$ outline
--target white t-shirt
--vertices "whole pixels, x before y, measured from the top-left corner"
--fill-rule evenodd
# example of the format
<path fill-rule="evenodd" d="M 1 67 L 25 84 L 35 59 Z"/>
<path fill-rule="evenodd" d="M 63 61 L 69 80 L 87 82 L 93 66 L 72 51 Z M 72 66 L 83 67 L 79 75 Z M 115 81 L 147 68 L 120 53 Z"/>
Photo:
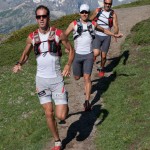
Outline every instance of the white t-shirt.
<path fill-rule="evenodd" d="M 108 26 L 108 18 L 109 18 L 110 12 L 107 12 L 107 11 L 102 11 L 102 13 L 100 15 L 99 18 L 98 18 L 97 23 L 99 26 L 103 27 L 104 29 L 107 29 L 110 30 L 110 27 Z M 108 36 L 107 34 L 103 33 L 103 32 L 97 31 L 95 32 L 97 35 L 100 35 L 100 36 Z M 102 20 L 102 21 L 99 21 Z M 104 23 L 104 22 L 106 22 Z M 105 23 L 106 23 L 106 24 Z"/>

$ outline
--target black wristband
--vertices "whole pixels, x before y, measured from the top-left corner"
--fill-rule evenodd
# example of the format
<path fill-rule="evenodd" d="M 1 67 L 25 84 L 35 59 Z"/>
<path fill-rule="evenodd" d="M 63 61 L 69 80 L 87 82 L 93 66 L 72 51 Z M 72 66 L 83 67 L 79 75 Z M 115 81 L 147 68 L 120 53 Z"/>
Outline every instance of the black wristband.
<path fill-rule="evenodd" d="M 17 61 L 15 65 L 19 65 L 17 64 L 21 65 L 21 64 L 18 60 L 18 63 Z"/>

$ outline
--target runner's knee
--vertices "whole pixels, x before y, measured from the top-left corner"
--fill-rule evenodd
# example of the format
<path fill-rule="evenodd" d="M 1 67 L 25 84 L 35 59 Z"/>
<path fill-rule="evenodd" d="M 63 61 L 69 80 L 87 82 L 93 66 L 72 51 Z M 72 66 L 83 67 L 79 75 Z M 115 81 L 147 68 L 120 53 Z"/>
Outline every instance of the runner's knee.
<path fill-rule="evenodd" d="M 62 114 L 64 113 L 60 114 L 56 114 L 56 117 L 60 120 L 65 120 L 67 115 L 67 113 Z"/>
<path fill-rule="evenodd" d="M 45 114 L 46 118 L 51 118 L 51 120 L 54 116 L 54 112 L 52 111 L 45 111 Z"/>
<path fill-rule="evenodd" d="M 105 60 L 106 60 L 106 56 L 104 55 L 102 55 L 102 59 Z"/>
<path fill-rule="evenodd" d="M 94 53 L 95 58 L 96 57 L 100 55 L 100 50 L 96 49 L 94 49 L 93 51 Z"/>
<path fill-rule="evenodd" d="M 90 83 L 91 82 L 91 78 L 90 77 L 86 77 L 85 75 L 84 79 L 85 83 Z"/>

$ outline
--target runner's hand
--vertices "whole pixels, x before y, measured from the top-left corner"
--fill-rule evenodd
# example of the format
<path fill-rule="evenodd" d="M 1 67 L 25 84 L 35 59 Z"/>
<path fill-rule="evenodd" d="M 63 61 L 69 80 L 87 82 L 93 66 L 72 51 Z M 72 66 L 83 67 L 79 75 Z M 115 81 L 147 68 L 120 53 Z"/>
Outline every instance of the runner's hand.
<path fill-rule="evenodd" d="M 62 73 L 63 76 L 65 77 L 70 76 L 70 67 L 71 69 L 70 65 L 67 64 L 67 66 L 66 64 Z"/>
<path fill-rule="evenodd" d="M 12 70 L 15 74 L 16 73 L 21 70 L 21 66 L 22 65 L 18 64 L 14 66 Z"/>
<path fill-rule="evenodd" d="M 121 33 L 117 33 L 119 34 L 115 34 L 114 37 L 117 38 L 122 38 L 123 36 L 123 34 Z"/>

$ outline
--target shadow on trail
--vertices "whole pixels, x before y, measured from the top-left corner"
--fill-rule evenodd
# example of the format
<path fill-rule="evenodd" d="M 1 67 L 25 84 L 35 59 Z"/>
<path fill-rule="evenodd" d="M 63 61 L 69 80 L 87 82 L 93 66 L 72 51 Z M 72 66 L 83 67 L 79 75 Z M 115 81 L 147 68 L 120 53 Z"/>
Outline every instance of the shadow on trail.
<path fill-rule="evenodd" d="M 111 63 L 106 66 L 105 70 L 106 72 L 110 72 L 113 71 L 113 70 L 119 63 L 122 58 L 123 58 L 123 65 L 126 65 L 126 63 L 129 57 L 129 50 L 127 50 L 123 52 L 120 56 L 108 59 L 106 59 L 111 61 Z"/>
<path fill-rule="evenodd" d="M 96 84 L 92 85 L 92 88 L 91 93 L 97 92 L 94 98 L 91 103 L 92 106 L 97 102 L 99 101 L 102 94 L 107 91 L 111 83 L 111 82 L 115 81 L 115 79 L 119 76 L 123 76 L 127 77 L 130 76 L 130 75 L 122 73 L 123 74 L 117 74 L 117 72 L 115 72 L 111 73 L 108 77 L 104 77 L 99 79 L 93 80 L 92 83 L 96 82 Z M 109 60 L 112 62 L 106 66 L 105 70 L 106 74 L 108 72 L 112 72 L 115 67 L 119 64 L 122 58 L 124 58 L 123 63 L 123 65 L 126 65 L 126 63 L 129 57 L 129 51 L 128 50 L 124 51 L 120 56 L 113 58 L 107 60 Z"/>
<path fill-rule="evenodd" d="M 119 63 L 122 58 L 124 58 L 123 62 L 123 66 L 124 64 L 125 66 L 128 59 L 130 54 L 129 55 L 129 50 L 127 50 L 123 52 L 120 56 L 108 59 L 107 60 L 107 61 L 111 61 L 111 63 L 106 66 L 105 69 L 106 72 L 111 72 Z M 97 61 L 96 64 L 99 64 L 100 62 L 101 61 Z"/>
<path fill-rule="evenodd" d="M 76 121 L 71 124 L 68 129 L 66 138 L 62 141 L 63 149 L 65 149 L 66 145 L 71 142 L 75 137 L 77 141 L 84 141 L 89 136 L 93 129 L 93 126 L 96 125 L 100 125 L 105 119 L 108 115 L 109 114 L 107 110 L 105 109 L 101 109 L 101 105 L 95 105 L 90 112 L 84 112 L 84 111 L 71 114 L 69 116 L 81 114 L 80 119 Z M 102 119 L 98 120 L 96 120 L 100 117 Z"/>
<path fill-rule="evenodd" d="M 92 88 L 91 93 L 97 92 L 94 98 L 91 103 L 92 106 L 97 102 L 100 100 L 101 95 L 105 92 L 106 92 L 109 87 L 109 86 L 111 83 L 111 82 L 115 81 L 116 77 L 116 72 L 115 72 L 108 77 L 104 77 L 100 79 L 93 80 L 92 82 L 96 82 L 96 84 L 92 85 Z"/>

